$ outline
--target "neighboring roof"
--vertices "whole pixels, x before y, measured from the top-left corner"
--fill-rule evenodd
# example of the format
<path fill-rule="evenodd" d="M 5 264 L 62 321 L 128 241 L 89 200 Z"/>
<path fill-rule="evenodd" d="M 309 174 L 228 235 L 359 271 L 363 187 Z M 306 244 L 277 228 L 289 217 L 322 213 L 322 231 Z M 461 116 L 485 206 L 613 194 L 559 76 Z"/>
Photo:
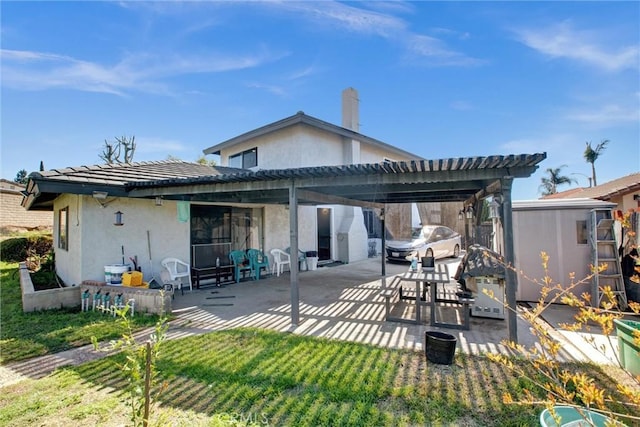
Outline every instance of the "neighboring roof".
<path fill-rule="evenodd" d="M 23 206 L 34 209 L 49 209 L 54 198 L 63 193 L 78 194 L 91 194 L 95 191 L 106 191 L 112 196 L 120 197 L 128 195 L 125 189 L 125 184 L 134 182 L 153 181 L 166 179 L 189 178 L 210 175 L 230 174 L 244 172 L 244 169 L 213 166 L 175 160 L 108 164 L 74 167 L 38 172 L 34 172 L 29 175 L 30 180 L 27 189 L 28 196 L 23 201 Z"/>
<path fill-rule="evenodd" d="M 6 180 L 7 179 L 0 179 L 0 191 L 4 193 L 19 194 L 25 189 L 25 185 L 22 184 L 18 182 Z"/>
<path fill-rule="evenodd" d="M 607 182 L 598 186 L 572 189 L 544 197 L 543 199 L 573 198 L 574 197 L 608 200 L 640 190 L 640 173 L 635 173 Z"/>
<path fill-rule="evenodd" d="M 584 189 L 583 187 L 578 187 L 570 189 L 564 191 L 551 194 L 542 197 L 540 198 L 546 200 L 549 199 L 556 199 L 569 198 L 578 197 L 580 194 Z"/>
<path fill-rule="evenodd" d="M 565 198 L 563 199 L 546 199 L 530 200 L 514 201 L 512 204 L 513 211 L 536 210 L 548 210 L 571 209 L 584 209 L 607 208 L 612 208 L 617 205 L 614 203 L 586 198 Z"/>
<path fill-rule="evenodd" d="M 412 159 L 424 159 L 415 154 L 400 149 L 396 147 L 346 128 L 335 125 L 305 114 L 301 111 L 294 115 L 261 127 L 250 131 L 235 137 L 203 150 L 203 154 L 214 154 L 219 155 L 222 150 L 261 136 L 289 127 L 301 124 L 339 135 L 343 137 L 359 141 L 370 145 L 396 154 L 401 157 Z"/>
<path fill-rule="evenodd" d="M 127 165 L 101 166 L 75 168 L 31 174 L 27 197 L 22 202 L 27 209 L 51 209 L 53 199 L 62 193 L 90 194 L 94 191 L 108 191 L 109 196 L 147 198 L 162 196 L 168 199 L 185 200 L 197 202 L 278 204 L 289 204 L 289 191 L 294 184 L 299 194 L 300 204 L 353 204 L 364 207 L 368 203 L 402 203 L 428 201 L 464 201 L 501 191 L 502 182 L 531 176 L 546 157 L 546 153 L 516 155 L 422 160 L 341 166 L 329 166 L 251 171 L 244 169 L 214 167 L 182 162 L 151 162 Z"/>

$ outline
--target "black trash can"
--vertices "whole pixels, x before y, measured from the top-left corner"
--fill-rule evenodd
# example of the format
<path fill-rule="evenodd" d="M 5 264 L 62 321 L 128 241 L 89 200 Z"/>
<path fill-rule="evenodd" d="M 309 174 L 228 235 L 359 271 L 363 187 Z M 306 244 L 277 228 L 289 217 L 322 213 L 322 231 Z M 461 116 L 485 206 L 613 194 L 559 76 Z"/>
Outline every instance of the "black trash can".
<path fill-rule="evenodd" d="M 453 363 L 457 342 L 457 338 L 449 334 L 437 331 L 427 331 L 425 334 L 425 354 L 428 361 L 438 364 L 450 365 Z"/>

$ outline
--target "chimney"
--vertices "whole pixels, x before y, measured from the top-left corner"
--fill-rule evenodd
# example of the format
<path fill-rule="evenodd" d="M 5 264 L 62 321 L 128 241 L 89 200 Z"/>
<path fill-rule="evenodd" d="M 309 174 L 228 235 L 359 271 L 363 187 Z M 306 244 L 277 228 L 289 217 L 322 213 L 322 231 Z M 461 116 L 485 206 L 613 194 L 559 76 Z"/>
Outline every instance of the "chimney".
<path fill-rule="evenodd" d="M 359 101 L 356 89 L 350 87 L 342 91 L 342 127 L 358 132 L 359 132 Z"/>

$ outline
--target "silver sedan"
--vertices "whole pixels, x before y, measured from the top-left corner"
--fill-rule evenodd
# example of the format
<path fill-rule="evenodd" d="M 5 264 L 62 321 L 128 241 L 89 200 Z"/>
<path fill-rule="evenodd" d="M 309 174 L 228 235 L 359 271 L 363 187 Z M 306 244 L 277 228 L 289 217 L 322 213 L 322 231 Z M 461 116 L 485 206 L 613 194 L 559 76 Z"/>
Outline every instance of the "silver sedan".
<path fill-rule="evenodd" d="M 428 225 L 413 229 L 411 240 L 391 240 L 386 243 L 386 255 L 389 260 L 398 261 L 410 261 L 414 258 L 420 259 L 422 257 L 431 256 L 436 259 L 448 257 L 459 257 L 461 245 L 461 238 L 460 234 L 445 226 Z"/>

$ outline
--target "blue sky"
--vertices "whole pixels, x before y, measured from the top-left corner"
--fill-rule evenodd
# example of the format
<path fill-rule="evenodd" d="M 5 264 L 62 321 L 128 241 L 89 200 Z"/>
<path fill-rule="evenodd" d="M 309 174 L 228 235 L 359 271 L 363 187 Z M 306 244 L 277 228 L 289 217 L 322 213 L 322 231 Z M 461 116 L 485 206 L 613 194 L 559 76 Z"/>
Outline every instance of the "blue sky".
<path fill-rule="evenodd" d="M 163 160 L 169 155 L 193 162 L 209 146 L 301 111 L 334 124 L 341 124 L 341 90 L 351 86 L 359 91 L 361 132 L 427 159 L 545 152 L 549 155 L 533 178 L 515 181 L 513 199 L 536 199 L 543 170 L 567 165 L 562 171 L 586 187 L 590 168 L 582 156 L 586 142 L 612 141 L 596 163 L 599 184 L 640 170 L 640 2 L 357 2 L 306 1 L 212 2 L 1 2 L 2 178 L 13 179 L 19 170 L 36 171 L 42 159 L 46 169 L 102 163 L 98 156 L 106 140 L 135 135 L 138 145 L 134 161 Z"/>

